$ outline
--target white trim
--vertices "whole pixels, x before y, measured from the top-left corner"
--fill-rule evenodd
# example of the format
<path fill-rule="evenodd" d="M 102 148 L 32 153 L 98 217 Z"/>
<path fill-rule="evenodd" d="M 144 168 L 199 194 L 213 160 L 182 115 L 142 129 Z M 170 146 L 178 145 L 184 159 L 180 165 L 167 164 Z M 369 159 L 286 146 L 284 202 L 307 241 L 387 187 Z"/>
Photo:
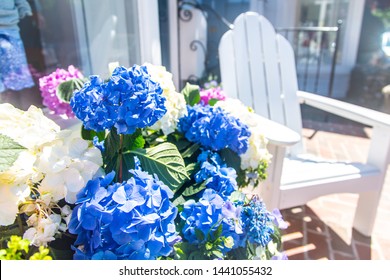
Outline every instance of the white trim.
<path fill-rule="evenodd" d="M 77 41 L 78 48 L 80 55 L 81 68 L 82 72 L 86 75 L 92 75 L 91 63 L 89 53 L 86 31 L 86 23 L 84 19 L 82 1 L 72 1 L 70 3 L 72 10 L 72 15 L 74 19 L 74 29 L 78 40 Z"/>
<path fill-rule="evenodd" d="M 161 65 L 162 62 L 161 57 L 161 48 L 159 27 L 158 0 L 137 0 L 138 18 L 138 22 L 140 42 L 140 48 L 141 64 L 148 62 L 157 65 Z"/>
<path fill-rule="evenodd" d="M 347 22 L 343 24 L 341 28 L 345 28 L 345 37 L 341 39 L 343 39 L 342 59 L 341 64 L 347 66 L 353 67 L 356 63 L 358 49 L 360 37 L 360 33 L 362 24 L 365 0 L 350 0 L 349 5 L 347 18 Z"/>
<path fill-rule="evenodd" d="M 169 31 L 169 43 L 170 69 L 169 69 L 173 76 L 173 82 L 178 90 L 180 78 L 179 64 L 178 31 L 178 11 L 177 0 L 168 0 L 168 9 Z"/>

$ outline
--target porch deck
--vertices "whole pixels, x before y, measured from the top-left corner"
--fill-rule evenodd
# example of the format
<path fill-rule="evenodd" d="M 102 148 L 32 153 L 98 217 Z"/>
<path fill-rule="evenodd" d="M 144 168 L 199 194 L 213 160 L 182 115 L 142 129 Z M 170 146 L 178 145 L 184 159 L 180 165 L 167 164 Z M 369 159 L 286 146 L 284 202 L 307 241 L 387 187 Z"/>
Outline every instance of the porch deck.
<path fill-rule="evenodd" d="M 283 233 L 283 246 L 290 260 L 317 260 L 322 259 L 339 260 L 368 259 L 377 260 L 390 259 L 390 224 L 388 220 L 390 213 L 390 167 L 387 172 L 386 181 L 380 203 L 372 237 L 368 238 L 351 229 L 358 195 L 352 194 L 335 194 L 318 198 L 301 207 L 287 209 L 282 211 L 283 216 L 290 225 Z M 326 158 L 344 160 L 364 160 L 364 156 L 368 149 L 369 139 L 372 129 L 345 122 L 337 123 L 306 120 L 303 128 L 304 141 L 309 152 Z"/>

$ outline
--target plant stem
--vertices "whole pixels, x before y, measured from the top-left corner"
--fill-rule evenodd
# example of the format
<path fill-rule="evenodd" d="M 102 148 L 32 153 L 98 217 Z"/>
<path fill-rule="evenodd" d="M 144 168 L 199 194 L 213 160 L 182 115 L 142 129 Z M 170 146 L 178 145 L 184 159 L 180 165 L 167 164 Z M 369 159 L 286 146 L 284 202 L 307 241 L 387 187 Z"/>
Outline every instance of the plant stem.
<path fill-rule="evenodd" d="M 20 233 L 21 233 L 21 236 L 23 236 L 24 232 L 24 228 L 22 220 L 20 214 L 18 214 L 17 217 L 17 221 Z"/>
<path fill-rule="evenodd" d="M 119 156 L 118 154 L 119 160 L 119 170 L 118 179 L 120 183 L 122 182 L 123 174 L 123 135 L 121 134 L 118 136 L 120 137 L 119 150 Z"/>

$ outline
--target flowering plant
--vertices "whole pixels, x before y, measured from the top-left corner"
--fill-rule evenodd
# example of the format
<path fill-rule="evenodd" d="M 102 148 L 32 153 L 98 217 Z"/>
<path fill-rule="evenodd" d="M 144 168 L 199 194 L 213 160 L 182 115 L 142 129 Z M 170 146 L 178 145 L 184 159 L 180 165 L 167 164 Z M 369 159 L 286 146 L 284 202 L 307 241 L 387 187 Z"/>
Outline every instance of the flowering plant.
<path fill-rule="evenodd" d="M 285 225 L 278 209 L 270 212 L 257 194 L 245 194 L 244 187 L 256 185 L 265 178 L 267 166 L 271 158 L 266 147 L 267 142 L 254 119 L 255 114 L 237 100 L 218 94 L 205 101 L 199 87 L 187 84 L 181 93 L 176 92 L 171 75 L 164 67 L 147 64 L 140 66 L 115 68 L 109 79 L 104 80 L 98 76 L 92 76 L 81 86 L 58 90 L 61 100 L 68 101 L 74 115 L 81 120 L 81 135 L 78 126 L 61 131 L 57 125 L 45 117 L 39 109 L 32 107 L 25 113 L 8 104 L 0 105 L 0 152 L 5 160 L 0 162 L 0 209 L 0 222 L 3 227 L 2 238 L 12 224 L 18 224 L 23 236 L 31 245 L 48 247 L 65 236 L 72 239 L 70 246 L 74 259 L 260 259 L 282 258 L 280 231 Z M 17 130 L 8 129 L 17 122 Z"/>

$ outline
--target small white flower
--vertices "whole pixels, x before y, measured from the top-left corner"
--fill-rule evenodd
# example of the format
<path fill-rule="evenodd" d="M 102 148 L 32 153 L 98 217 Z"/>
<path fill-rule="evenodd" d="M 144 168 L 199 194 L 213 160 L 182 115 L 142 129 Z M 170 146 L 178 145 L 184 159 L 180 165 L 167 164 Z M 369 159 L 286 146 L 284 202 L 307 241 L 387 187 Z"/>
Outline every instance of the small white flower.
<path fill-rule="evenodd" d="M 58 232 L 61 220 L 61 216 L 57 214 L 51 214 L 48 218 L 38 217 L 34 214 L 28 219 L 27 224 L 33 226 L 24 232 L 23 238 L 30 240 L 31 244 L 38 247 L 41 246 L 47 246 L 48 243 L 56 239 L 54 237 Z"/>
<path fill-rule="evenodd" d="M 224 242 L 224 246 L 227 248 L 232 248 L 234 245 L 234 240 L 231 236 L 227 236 L 229 237 L 225 238 Z"/>
<path fill-rule="evenodd" d="M 178 122 L 180 118 L 184 117 L 187 113 L 186 103 L 183 95 L 177 92 L 173 83 L 172 74 L 167 71 L 165 67 L 161 66 L 157 66 L 147 63 L 143 65 L 145 65 L 153 81 L 158 82 L 163 90 L 163 95 L 166 99 L 165 105 L 167 110 L 166 114 L 151 127 L 152 129 L 157 130 L 162 130 L 165 136 L 175 131 L 177 127 Z"/>
<path fill-rule="evenodd" d="M 235 117 L 240 119 L 244 124 L 248 126 L 251 133 L 249 140 L 249 145 L 247 151 L 243 154 L 240 155 L 241 161 L 241 167 L 243 170 L 250 169 L 258 169 L 259 163 L 263 161 L 270 162 L 272 155 L 268 151 L 267 146 L 268 142 L 264 135 L 262 126 L 261 125 L 262 123 L 260 117 L 251 110 L 240 101 L 236 99 L 231 98 L 227 98 L 226 100 L 217 102 L 216 106 L 220 107 L 231 114 Z"/>

